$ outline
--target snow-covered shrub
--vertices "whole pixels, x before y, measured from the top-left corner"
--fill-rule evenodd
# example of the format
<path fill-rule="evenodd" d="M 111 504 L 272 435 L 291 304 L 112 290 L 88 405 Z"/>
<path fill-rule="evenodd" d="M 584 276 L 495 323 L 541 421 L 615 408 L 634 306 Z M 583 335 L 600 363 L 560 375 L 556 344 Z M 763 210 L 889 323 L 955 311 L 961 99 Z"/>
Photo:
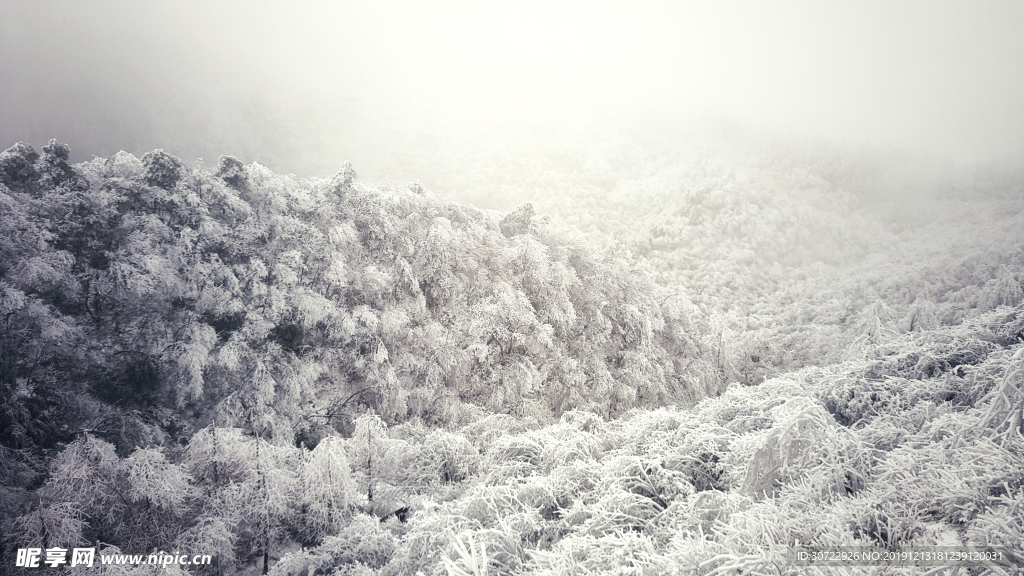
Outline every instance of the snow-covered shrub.
<path fill-rule="evenodd" d="M 520 571 L 524 557 L 524 542 L 521 534 L 514 526 L 514 517 L 510 522 L 493 528 L 462 532 L 454 536 L 446 547 L 441 557 L 442 562 L 449 576 L 512 576 Z"/>
<path fill-rule="evenodd" d="M 1016 306 L 1024 297 L 1024 293 L 1013 271 L 1005 265 L 1000 267 L 995 278 L 989 281 L 984 288 L 979 298 L 979 307 L 986 309 L 994 308 L 998 306 Z"/>
<path fill-rule="evenodd" d="M 237 190 L 244 188 L 247 184 L 248 180 L 245 167 L 242 162 L 231 156 L 222 156 L 219 159 L 216 171 L 215 176 L 225 181 L 228 185 Z"/>
<path fill-rule="evenodd" d="M 336 437 L 329 437 L 321 441 L 314 450 L 306 454 L 299 474 L 301 495 L 299 501 L 303 511 L 303 522 L 312 537 L 319 539 L 326 535 L 335 533 L 352 513 L 353 506 L 358 499 L 356 485 L 345 449 L 344 441 Z"/>
<path fill-rule="evenodd" d="M 987 404 L 981 424 L 989 434 L 999 438 L 1000 442 L 1005 445 L 1015 438 L 1019 438 L 1024 432 L 1024 347 L 1015 353 L 998 386 L 986 396 L 983 402 Z"/>
<path fill-rule="evenodd" d="M 462 482 L 469 478 L 477 473 L 480 461 L 480 456 L 476 449 L 463 435 L 440 430 L 434 430 L 424 439 L 421 456 L 422 464 L 433 472 L 438 481 L 444 484 L 453 484 Z"/>
<path fill-rule="evenodd" d="M 44 541 L 53 546 L 69 548 L 80 545 L 87 541 L 83 537 L 83 531 L 87 526 L 87 522 L 83 518 L 83 507 L 75 502 L 60 502 L 46 506 L 42 506 L 29 513 L 16 518 L 13 523 L 14 535 L 14 541 L 20 546 L 37 546 Z"/>
<path fill-rule="evenodd" d="M 235 547 L 237 536 L 235 531 L 236 523 L 234 519 L 208 515 L 202 515 L 186 530 L 177 537 L 174 543 L 179 550 L 186 550 L 192 554 L 207 554 L 216 559 L 216 564 L 210 567 L 215 570 L 220 566 L 232 566 L 236 560 Z"/>
<path fill-rule="evenodd" d="M 531 230 L 531 221 L 535 214 L 534 206 L 531 203 L 527 202 L 520 205 L 502 218 L 499 224 L 501 230 L 504 235 L 508 237 L 529 233 Z"/>
<path fill-rule="evenodd" d="M 967 543 L 982 546 L 1005 546 L 1015 550 L 1024 549 L 1024 488 L 1019 480 L 1009 493 L 1001 493 L 990 498 L 992 505 L 979 514 L 967 528 L 966 535 Z"/>
<path fill-rule="evenodd" d="M 55 139 L 51 139 L 42 149 L 42 154 L 35 166 L 40 176 L 39 185 L 46 189 L 54 189 L 61 186 L 64 191 L 74 190 L 79 191 L 85 191 L 90 187 L 87 180 L 76 172 L 68 163 L 71 148 L 66 144 L 60 143 Z"/>
<path fill-rule="evenodd" d="M 678 446 L 665 455 L 665 467 L 683 474 L 695 491 L 728 489 L 729 478 L 726 474 L 725 462 L 729 444 L 735 435 L 729 430 L 708 422 L 700 422 L 684 435 Z"/>
<path fill-rule="evenodd" d="M 126 496 L 133 501 L 144 501 L 159 508 L 174 511 L 182 511 L 186 501 L 192 494 L 191 479 L 181 466 L 168 462 L 163 452 L 156 449 L 139 449 L 123 461 L 122 465 L 126 471 L 129 489 Z"/>
<path fill-rule="evenodd" d="M 605 426 L 603 419 L 595 413 L 582 410 L 571 410 L 561 414 L 560 423 L 571 426 L 583 432 L 590 433 L 599 433 L 604 430 Z"/>
<path fill-rule="evenodd" d="M 528 435 L 503 436 L 494 443 L 488 455 L 488 459 L 497 462 L 521 462 L 530 466 L 539 466 L 541 462 L 544 448 L 540 443 L 533 439 Z"/>
<path fill-rule="evenodd" d="M 903 545 L 911 545 L 915 536 L 920 535 L 924 528 L 924 514 L 903 496 L 891 491 L 881 495 L 873 491 L 868 491 L 854 499 L 845 507 L 841 509 L 841 519 L 846 522 L 855 539 L 853 544 L 893 548 Z"/>
<path fill-rule="evenodd" d="M 161 149 L 157 149 L 143 155 L 141 161 L 145 167 L 144 180 L 146 184 L 167 190 L 171 189 L 184 177 L 185 166 L 182 161 Z"/>
<path fill-rule="evenodd" d="M 816 397 L 840 425 L 851 426 L 863 420 L 869 421 L 887 411 L 892 404 L 900 401 L 901 392 L 907 381 L 893 378 L 878 380 L 839 378 L 830 378 L 816 390 Z"/>
<path fill-rule="evenodd" d="M 773 427 L 757 439 L 756 448 L 747 463 L 742 485 L 743 490 L 755 496 L 774 494 L 781 485 L 819 467 L 828 469 L 827 485 L 820 487 L 825 492 L 853 492 L 863 487 L 868 464 L 867 452 L 853 433 L 837 425 L 829 413 L 817 402 L 807 397 L 794 397 L 772 410 Z"/>
<path fill-rule="evenodd" d="M 353 184 L 358 177 L 350 162 L 345 160 L 337 173 L 330 179 L 330 187 L 336 194 L 343 195 L 351 190 Z"/>
<path fill-rule="evenodd" d="M 556 424 L 531 434 L 542 446 L 540 458 L 540 468 L 546 473 L 557 467 L 568 464 L 577 460 L 591 460 L 600 459 L 606 448 L 604 440 L 600 435 L 581 430 L 575 426 L 564 424 Z"/>
<path fill-rule="evenodd" d="M 216 427 L 211 425 L 195 433 L 192 437 L 185 451 L 183 463 L 189 474 L 198 482 L 220 486 L 244 481 L 250 474 L 249 464 L 254 456 L 254 443 L 242 433 L 241 429 L 235 428 Z"/>
<path fill-rule="evenodd" d="M 373 516 L 365 514 L 353 515 L 334 535 L 327 537 L 316 547 L 287 554 L 270 571 L 271 576 L 305 576 L 313 574 L 375 574 L 392 559 L 396 552 L 398 542 L 394 535 Z"/>
<path fill-rule="evenodd" d="M 679 564 L 671 558 L 658 552 L 655 541 L 648 534 L 626 531 L 603 534 L 575 534 L 562 539 L 548 551 L 534 551 L 527 567 L 527 573 L 548 576 L 581 576 L 591 574 L 616 574 L 624 576 L 658 576 L 677 573 Z"/>
<path fill-rule="evenodd" d="M 488 452 L 495 440 L 505 435 L 516 435 L 526 433 L 529 429 L 521 420 L 507 414 L 490 414 L 460 429 L 459 432 L 475 445 L 480 454 L 484 455 Z"/>
<path fill-rule="evenodd" d="M 0 153 L 0 182 L 15 191 L 23 191 L 40 176 L 34 165 L 39 158 L 39 155 L 32 146 L 23 142 L 19 142 Z"/>

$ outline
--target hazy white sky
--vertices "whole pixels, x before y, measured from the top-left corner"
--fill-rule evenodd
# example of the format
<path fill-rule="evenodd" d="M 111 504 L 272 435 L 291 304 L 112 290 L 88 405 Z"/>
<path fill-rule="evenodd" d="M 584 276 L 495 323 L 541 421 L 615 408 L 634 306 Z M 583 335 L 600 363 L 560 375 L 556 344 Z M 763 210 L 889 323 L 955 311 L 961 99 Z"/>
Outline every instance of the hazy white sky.
<path fill-rule="evenodd" d="M 303 175 L 327 175 L 345 159 L 378 165 L 398 150 L 469 133 L 482 134 L 525 122 L 572 131 L 588 125 L 712 117 L 752 126 L 864 143 L 922 149 L 970 160 L 997 155 L 1024 157 L 1024 1 L 691 2 L 517 1 L 356 2 L 242 1 L 0 0 L 0 148 L 22 139 L 38 146 L 52 136 L 70 143 L 76 160 L 126 150 L 140 153 L 160 146 L 186 159 L 230 154 Z"/>

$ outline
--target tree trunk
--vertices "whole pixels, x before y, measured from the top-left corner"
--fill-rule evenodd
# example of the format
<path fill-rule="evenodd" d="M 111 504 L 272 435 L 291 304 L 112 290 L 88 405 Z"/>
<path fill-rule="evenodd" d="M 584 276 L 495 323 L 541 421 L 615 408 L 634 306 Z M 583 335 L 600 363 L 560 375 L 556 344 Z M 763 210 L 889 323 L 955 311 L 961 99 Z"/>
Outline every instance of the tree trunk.
<path fill-rule="evenodd" d="M 263 504 L 264 508 L 263 512 L 262 525 L 263 563 L 262 574 L 266 575 L 269 571 L 269 551 L 270 541 L 269 528 L 270 522 L 268 504 L 268 495 L 266 492 L 266 483 L 262 463 L 260 459 L 260 443 L 261 437 L 257 434 L 256 441 L 256 450 L 257 472 L 259 479 L 259 491 L 264 500 Z"/>

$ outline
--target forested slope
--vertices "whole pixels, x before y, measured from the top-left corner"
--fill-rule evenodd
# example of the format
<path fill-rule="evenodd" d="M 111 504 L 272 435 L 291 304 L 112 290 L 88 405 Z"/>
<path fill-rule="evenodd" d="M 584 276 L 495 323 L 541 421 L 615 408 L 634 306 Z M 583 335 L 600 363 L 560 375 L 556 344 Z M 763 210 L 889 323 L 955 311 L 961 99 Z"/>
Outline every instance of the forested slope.
<path fill-rule="evenodd" d="M 519 168 L 481 164 L 464 182 L 491 175 L 509 197 L 531 198 L 553 217 L 538 215 L 529 202 L 505 213 L 453 202 L 421 186 L 363 185 L 348 164 L 330 179 L 301 179 L 223 156 L 216 167 L 189 166 L 159 149 L 140 158 L 124 153 L 71 167 L 67 147 L 53 140 L 39 152 L 21 143 L 0 154 L 0 511 L 5 574 L 15 548 L 83 545 L 132 554 L 171 549 L 215 556 L 216 564 L 192 573 L 359 574 L 767 574 L 808 572 L 785 564 L 787 545 L 1024 544 L 1022 382 L 1024 207 L 1019 179 L 912 181 L 885 164 L 834 150 L 814 154 L 774 149 L 740 157 L 706 145 L 659 157 L 642 148 L 580 151 L 574 172 L 539 171 L 519 189 L 511 184 Z M 885 194 L 918 186 L 930 203 L 909 211 Z"/>
<path fill-rule="evenodd" d="M 1020 194 L 1024 175 L 1017 166 L 983 162 L 970 166 L 894 150 L 871 149 L 718 128 L 675 132 L 658 125 L 639 125 L 629 129 L 601 129 L 585 134 L 545 134 L 544 139 L 509 131 L 501 146 L 484 146 L 472 141 L 433 147 L 434 155 L 407 159 L 427 179 L 454 196 L 504 205 L 525 197 L 554 219 L 628 248 L 633 258 L 648 265 L 660 285 L 681 286 L 713 326 L 706 343 L 714 352 L 714 368 L 728 380 L 750 385 L 786 371 L 843 360 L 877 321 L 885 330 L 897 332 L 958 323 L 965 317 L 1019 300 L 1010 287 L 1021 280 L 1024 209 Z"/>
<path fill-rule="evenodd" d="M 542 413 L 585 407 L 610 415 L 638 405 L 657 405 L 700 397 L 715 386 L 713 375 L 700 369 L 699 329 L 681 292 L 658 288 L 624 254 L 569 236 L 533 214 L 528 204 L 505 216 L 449 202 L 416 185 L 402 188 L 360 186 L 349 167 L 329 180 L 301 180 L 224 158 L 216 170 L 191 169 L 159 150 L 139 160 L 126 153 L 71 168 L 63 162 L 68 150 L 53 142 L 38 157 L 23 144 L 4 152 L 4 301 L 8 324 L 3 383 L 13 389 L 74 380 L 96 395 L 203 410 L 212 406 L 230 424 L 266 419 L 261 426 L 278 426 L 339 408 L 342 401 L 369 406 L 393 423 L 415 416 L 444 422 L 451 407 L 464 400 L 500 412 L 535 404 Z"/>

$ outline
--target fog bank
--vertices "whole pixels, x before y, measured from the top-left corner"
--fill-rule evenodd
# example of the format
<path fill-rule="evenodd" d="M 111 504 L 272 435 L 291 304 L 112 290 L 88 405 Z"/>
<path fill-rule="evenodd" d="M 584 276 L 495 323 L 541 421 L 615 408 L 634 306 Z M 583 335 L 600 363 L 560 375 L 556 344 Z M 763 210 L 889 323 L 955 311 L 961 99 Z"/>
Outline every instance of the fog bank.
<path fill-rule="evenodd" d="M 1022 158 L 1024 149 L 1024 4 L 1017 2 L 859 2 L 848 5 L 814 2 L 521 2 L 289 2 L 104 1 L 76 3 L 3 1 L 0 23 L 0 139 L 5 147 L 20 139 L 39 146 L 52 136 L 71 144 L 74 161 L 125 150 L 138 153 L 161 147 L 189 161 L 202 156 L 208 164 L 224 153 L 304 176 L 328 175 L 348 158 L 366 179 L 403 177 L 403 159 L 440 147 L 503 142 L 509 132 L 587 136 L 634 126 L 669 132 L 697 122 L 933 153 L 961 162 Z"/>

